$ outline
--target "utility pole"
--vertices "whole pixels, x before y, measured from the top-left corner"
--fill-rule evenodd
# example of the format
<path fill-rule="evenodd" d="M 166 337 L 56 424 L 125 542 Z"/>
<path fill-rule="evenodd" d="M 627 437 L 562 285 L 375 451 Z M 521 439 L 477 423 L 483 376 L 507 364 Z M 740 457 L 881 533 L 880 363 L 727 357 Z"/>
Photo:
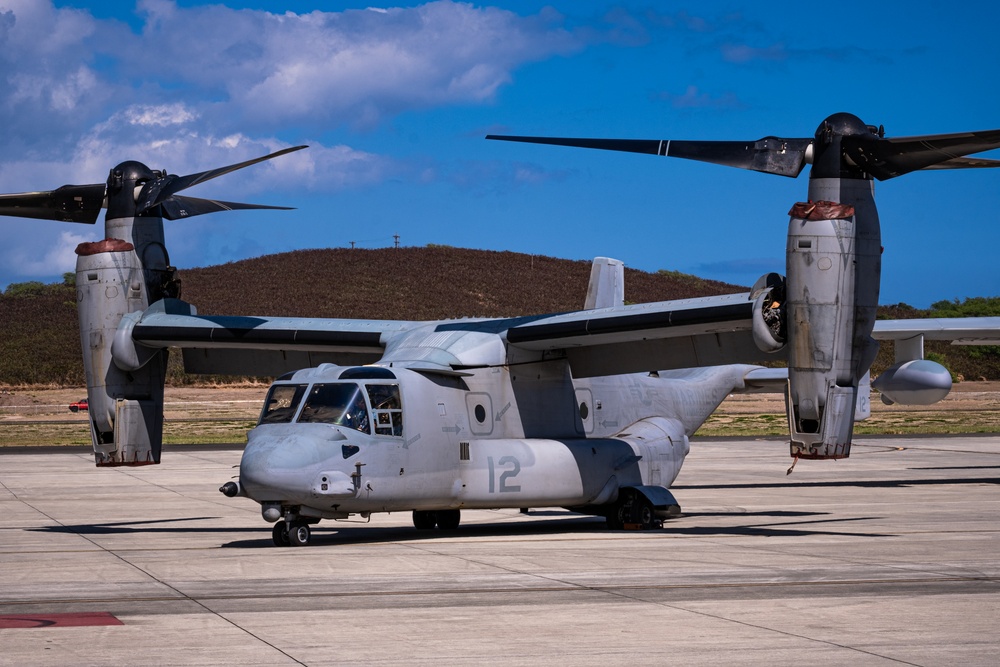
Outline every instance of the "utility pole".
<path fill-rule="evenodd" d="M 399 247 L 399 243 L 400 235 L 398 234 L 394 234 L 393 237 L 395 241 L 394 246 L 397 250 Z"/>
<path fill-rule="evenodd" d="M 351 249 L 355 249 L 355 241 L 349 241 L 351 248 Z"/>

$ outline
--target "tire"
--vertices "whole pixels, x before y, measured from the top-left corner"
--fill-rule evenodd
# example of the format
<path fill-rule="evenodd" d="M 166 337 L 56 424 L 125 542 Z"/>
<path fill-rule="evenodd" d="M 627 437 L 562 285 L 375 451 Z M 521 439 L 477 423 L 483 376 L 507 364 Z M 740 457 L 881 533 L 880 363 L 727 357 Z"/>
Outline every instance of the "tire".
<path fill-rule="evenodd" d="M 460 510 L 454 509 L 456 510 L 441 510 L 436 512 L 437 525 L 442 530 L 455 530 L 458 528 L 460 521 Z"/>
<path fill-rule="evenodd" d="M 622 489 L 619 494 L 617 501 L 611 507 L 609 512 L 606 516 L 608 530 L 623 530 L 626 523 L 635 523 L 632 515 L 634 500 L 633 491 L 630 489 Z"/>
<path fill-rule="evenodd" d="M 287 525 L 285 521 L 280 520 L 274 524 L 272 531 L 272 539 L 275 546 L 284 547 L 290 546 L 290 539 Z"/>
<path fill-rule="evenodd" d="M 296 522 L 290 525 L 288 532 L 288 536 L 291 546 L 306 546 L 310 543 L 311 535 L 311 531 L 308 524 L 301 522 Z"/>
<path fill-rule="evenodd" d="M 423 511 L 413 510 L 413 524 L 416 529 L 421 530 L 428 530 L 432 529 L 436 526 L 438 521 L 436 512 L 432 511 Z"/>
<path fill-rule="evenodd" d="M 656 527 L 656 520 L 652 505 L 646 500 L 642 498 L 636 512 L 637 518 L 637 523 L 641 524 L 643 530 L 651 529 Z"/>

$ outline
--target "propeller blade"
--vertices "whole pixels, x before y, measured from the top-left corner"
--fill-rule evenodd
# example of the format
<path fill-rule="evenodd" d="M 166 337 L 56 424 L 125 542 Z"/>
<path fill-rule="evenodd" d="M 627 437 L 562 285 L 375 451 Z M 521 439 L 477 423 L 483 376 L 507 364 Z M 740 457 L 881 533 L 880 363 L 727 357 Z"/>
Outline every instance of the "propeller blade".
<path fill-rule="evenodd" d="M 174 195 L 161 204 L 163 216 L 162 217 L 169 220 L 176 220 L 219 211 L 236 210 L 267 209 L 274 210 L 294 210 L 294 207 L 275 206 L 213 200 Z"/>
<path fill-rule="evenodd" d="M 665 155 L 682 158 L 702 161 L 727 166 L 795 178 L 799 175 L 807 162 L 807 150 L 812 145 L 813 139 L 786 139 L 774 137 L 766 137 L 754 142 L 712 141 L 668 141 Z"/>
<path fill-rule="evenodd" d="M 163 203 L 178 192 L 198 184 L 249 166 L 306 148 L 308 146 L 303 145 L 288 148 L 257 158 L 231 165 L 184 176 L 166 175 L 149 182 L 142 189 L 136 202 L 136 211 L 141 213 Z"/>
<path fill-rule="evenodd" d="M 91 224 L 96 222 L 104 202 L 106 184 L 93 184 L 91 185 L 65 185 L 52 191 L 0 195 L 0 215 Z"/>
<path fill-rule="evenodd" d="M 961 158 L 955 158 L 929 166 L 924 168 L 924 170 L 948 169 L 971 168 L 993 168 L 1000 167 L 1000 160 L 996 160 L 981 158 L 969 158 L 963 157 Z"/>
<path fill-rule="evenodd" d="M 774 137 L 766 137 L 754 142 L 724 141 L 648 140 L 531 137 L 523 136 L 487 135 L 486 139 L 621 151 L 682 158 L 790 177 L 798 177 L 808 160 L 807 153 L 813 139 L 785 139 Z"/>
<path fill-rule="evenodd" d="M 484 138 L 493 140 L 565 146 L 620 151 L 658 155 L 662 155 L 661 150 L 664 142 L 659 140 L 598 139 L 578 138 L 565 138 L 495 135 L 488 135 Z"/>
<path fill-rule="evenodd" d="M 983 131 L 910 137 L 880 138 L 873 136 L 846 136 L 841 140 L 846 157 L 877 179 L 884 180 L 922 169 L 933 168 L 937 165 L 948 164 L 942 168 L 963 168 L 992 166 L 989 160 L 955 161 L 968 155 L 993 149 L 1000 148 L 1000 130 Z"/>

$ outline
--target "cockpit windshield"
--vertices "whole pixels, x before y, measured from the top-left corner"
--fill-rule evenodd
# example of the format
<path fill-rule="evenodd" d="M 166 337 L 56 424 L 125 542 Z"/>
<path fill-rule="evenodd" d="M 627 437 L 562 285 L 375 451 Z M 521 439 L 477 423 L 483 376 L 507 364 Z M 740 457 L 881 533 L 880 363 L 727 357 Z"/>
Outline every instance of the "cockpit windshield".
<path fill-rule="evenodd" d="M 287 423 L 291 422 L 306 390 L 306 384 L 297 384 L 295 385 L 273 385 L 269 391 L 259 423 L 262 424 Z"/>
<path fill-rule="evenodd" d="M 395 384 L 368 384 L 367 389 L 369 398 L 375 417 L 375 425 L 376 433 L 380 435 L 402 436 L 403 428 L 399 386 Z"/>
<path fill-rule="evenodd" d="M 401 437 L 403 433 L 402 410 L 399 385 L 383 383 L 330 382 L 311 385 L 303 384 L 275 384 L 270 389 L 259 424 L 291 423 L 294 419 L 299 423 L 325 423 L 351 428 L 364 433 L 385 436 Z M 296 420 L 295 417 L 301 404 L 301 410 Z"/>
<path fill-rule="evenodd" d="M 299 423 L 326 423 L 340 425 L 371 434 L 369 414 L 361 388 L 355 383 L 314 384 L 309 393 L 298 420 Z"/>

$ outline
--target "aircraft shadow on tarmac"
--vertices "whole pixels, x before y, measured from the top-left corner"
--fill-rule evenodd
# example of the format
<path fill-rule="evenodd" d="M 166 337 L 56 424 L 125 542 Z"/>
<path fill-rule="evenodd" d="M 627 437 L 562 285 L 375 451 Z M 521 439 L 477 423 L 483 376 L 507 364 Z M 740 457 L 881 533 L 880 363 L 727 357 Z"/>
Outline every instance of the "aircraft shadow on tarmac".
<path fill-rule="evenodd" d="M 216 520 L 220 517 L 184 517 L 186 518 L 152 520 L 144 521 L 127 521 L 103 523 L 90 523 L 86 524 L 47 526 L 28 529 L 35 532 L 89 535 L 104 535 L 138 533 L 173 533 L 184 534 L 207 533 L 246 532 L 247 528 L 239 527 L 218 527 L 178 525 L 163 525 L 167 524 L 177 524 L 195 521 Z"/>
<path fill-rule="evenodd" d="M 524 522 L 468 523 L 453 531 L 431 530 L 417 530 L 408 526 L 378 526 L 359 521 L 354 525 L 328 522 L 313 528 L 313 544 L 319 546 L 387 543 L 392 542 L 416 542 L 451 537 L 514 539 L 535 536 L 575 535 L 589 533 L 604 533 L 610 537 L 632 531 L 607 531 L 604 518 L 575 514 L 562 510 L 539 510 L 529 512 L 533 517 L 553 517 L 544 521 Z M 817 536 L 888 537 L 890 534 L 817 529 L 819 524 L 829 525 L 869 520 L 877 517 L 828 518 L 831 513 L 781 510 L 750 512 L 736 510 L 687 513 L 666 522 L 662 530 L 646 531 L 649 536 L 727 536 L 804 537 Z M 38 527 L 31 531 L 92 536 L 131 534 L 246 534 L 250 529 L 244 526 L 227 527 L 190 525 L 194 522 L 215 520 L 219 517 L 186 517 L 188 518 L 80 524 Z M 802 520 L 753 523 L 733 526 L 699 525 L 698 519 L 713 519 L 719 517 L 738 517 L 742 519 L 765 518 L 781 519 L 798 518 Z M 262 530 L 260 538 L 237 540 L 220 544 L 222 548 L 257 548 L 273 546 L 269 533 Z"/>
<path fill-rule="evenodd" d="M 538 536 L 557 537 L 601 533 L 611 539 L 634 531 L 608 531 L 604 518 L 578 515 L 556 511 L 531 512 L 532 516 L 564 514 L 565 518 L 534 522 L 509 522 L 466 524 L 454 531 L 430 530 L 419 530 L 409 527 L 382 527 L 367 525 L 351 526 L 331 525 L 329 529 L 318 527 L 313 532 L 312 545 L 328 546 L 398 542 L 418 542 L 450 537 L 510 539 Z M 768 523 L 734 526 L 705 526 L 696 524 L 699 517 L 740 516 L 777 517 L 790 516 L 787 511 L 750 513 L 742 512 L 717 512 L 682 515 L 665 523 L 662 530 L 642 531 L 644 535 L 670 537 L 683 536 L 769 536 L 801 537 L 821 535 L 840 536 L 884 537 L 889 535 L 808 529 L 805 525 L 820 523 L 838 523 L 844 521 L 862 521 L 868 518 L 804 520 L 791 523 Z M 226 548 L 255 548 L 272 543 L 268 540 L 236 541 L 221 545 Z M 823 513 L 801 512 L 801 516 L 827 516 Z M 684 525 L 691 519 L 696 525 Z"/>

